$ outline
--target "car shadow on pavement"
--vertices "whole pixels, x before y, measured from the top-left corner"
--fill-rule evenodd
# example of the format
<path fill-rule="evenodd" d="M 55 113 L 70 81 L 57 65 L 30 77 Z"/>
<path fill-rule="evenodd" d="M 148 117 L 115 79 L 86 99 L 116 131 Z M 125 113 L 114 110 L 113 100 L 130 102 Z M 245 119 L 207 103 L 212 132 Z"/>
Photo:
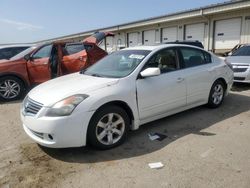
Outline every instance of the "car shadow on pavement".
<path fill-rule="evenodd" d="M 231 90 L 236 92 L 240 92 L 248 90 L 250 90 L 250 84 L 246 83 L 234 83 L 232 89 Z"/>
<path fill-rule="evenodd" d="M 40 148 L 53 158 L 66 162 L 75 163 L 92 163 L 116 160 L 144 155 L 157 151 L 180 138 L 190 134 L 195 134 L 201 136 L 215 136 L 215 133 L 204 131 L 203 130 L 217 123 L 242 113 L 250 110 L 250 97 L 233 93 L 231 93 L 225 100 L 223 105 L 219 108 L 215 109 L 210 109 L 203 106 L 199 107 L 168 117 L 141 126 L 139 130 L 130 132 L 128 138 L 124 144 L 113 149 L 104 151 L 96 150 L 90 147 L 73 148 L 63 149 L 53 149 L 42 147 Z M 161 141 L 151 141 L 148 136 L 149 133 L 159 133 L 164 134 L 168 137 Z"/>

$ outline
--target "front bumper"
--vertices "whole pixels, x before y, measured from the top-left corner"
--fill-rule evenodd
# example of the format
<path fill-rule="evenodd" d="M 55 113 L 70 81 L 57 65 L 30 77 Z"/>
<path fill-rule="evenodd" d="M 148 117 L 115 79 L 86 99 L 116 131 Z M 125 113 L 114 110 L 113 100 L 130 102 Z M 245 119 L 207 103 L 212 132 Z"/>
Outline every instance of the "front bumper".
<path fill-rule="evenodd" d="M 55 148 L 81 147 L 86 145 L 87 130 L 89 122 L 91 118 L 95 111 L 81 113 L 76 111 L 74 111 L 70 116 L 60 117 L 52 117 L 40 116 L 42 117 L 36 116 L 26 116 L 21 111 L 21 119 L 23 123 L 23 127 L 27 135 L 36 142 L 41 145 L 46 147 Z"/>
<path fill-rule="evenodd" d="M 234 82 L 249 83 L 250 83 L 250 66 L 245 70 L 247 71 L 241 72 L 234 72 Z"/>

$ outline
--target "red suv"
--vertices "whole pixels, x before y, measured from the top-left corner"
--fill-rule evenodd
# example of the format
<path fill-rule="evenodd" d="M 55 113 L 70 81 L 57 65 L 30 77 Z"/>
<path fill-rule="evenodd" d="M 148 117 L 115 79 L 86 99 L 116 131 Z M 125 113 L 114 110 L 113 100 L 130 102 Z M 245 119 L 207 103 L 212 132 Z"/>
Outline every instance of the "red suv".
<path fill-rule="evenodd" d="M 76 72 L 86 68 L 93 64 L 108 54 L 102 49 L 98 46 L 106 36 L 114 36 L 113 33 L 105 32 L 99 32 L 87 38 L 81 43 L 73 43 L 57 42 L 29 48 L 23 52 L 15 56 L 9 60 L 0 60 L 0 101 L 9 101 L 19 99 L 31 85 L 35 85 L 49 80 L 56 77 L 67 74 Z"/>

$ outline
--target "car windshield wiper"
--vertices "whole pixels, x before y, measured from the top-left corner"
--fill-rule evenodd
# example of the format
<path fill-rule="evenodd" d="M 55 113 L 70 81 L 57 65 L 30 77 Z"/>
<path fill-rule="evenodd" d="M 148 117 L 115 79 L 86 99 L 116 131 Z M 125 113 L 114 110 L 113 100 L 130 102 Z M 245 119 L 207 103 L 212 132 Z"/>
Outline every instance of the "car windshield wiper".
<path fill-rule="evenodd" d="M 91 76 L 98 77 L 104 77 L 98 74 L 90 74 Z"/>
<path fill-rule="evenodd" d="M 86 72 L 86 70 L 82 70 L 81 69 L 80 74 L 85 74 L 90 76 L 99 77 L 105 77 L 101 75 L 96 73 L 90 74 L 86 73 L 88 74 L 84 73 Z"/>
<path fill-rule="evenodd" d="M 84 74 L 86 70 L 87 69 L 81 69 L 80 72 L 80 74 Z"/>

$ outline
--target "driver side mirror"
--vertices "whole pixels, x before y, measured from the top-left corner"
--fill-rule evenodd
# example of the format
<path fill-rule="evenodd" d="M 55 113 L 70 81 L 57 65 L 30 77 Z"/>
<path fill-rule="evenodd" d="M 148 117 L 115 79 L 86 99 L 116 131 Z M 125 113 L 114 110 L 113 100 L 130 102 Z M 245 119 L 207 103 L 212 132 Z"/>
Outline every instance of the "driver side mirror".
<path fill-rule="evenodd" d="M 148 68 L 142 71 L 140 74 L 142 78 L 151 77 L 160 75 L 161 73 L 160 69 L 158 67 L 156 68 Z"/>
<path fill-rule="evenodd" d="M 32 60 L 32 58 L 30 54 L 26 54 L 24 57 L 25 60 L 27 61 Z"/>

